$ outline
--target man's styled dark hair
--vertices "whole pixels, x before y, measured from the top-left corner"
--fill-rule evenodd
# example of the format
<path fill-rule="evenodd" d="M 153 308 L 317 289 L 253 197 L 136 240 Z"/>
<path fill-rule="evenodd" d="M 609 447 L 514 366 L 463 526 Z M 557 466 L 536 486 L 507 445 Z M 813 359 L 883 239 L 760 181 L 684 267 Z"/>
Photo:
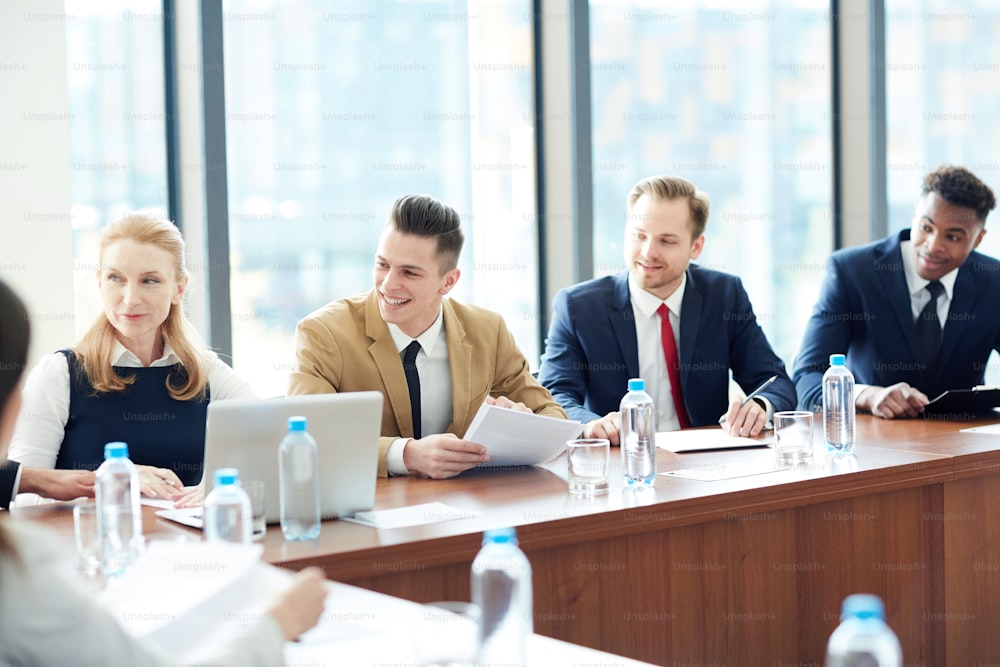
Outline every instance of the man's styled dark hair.
<path fill-rule="evenodd" d="M 973 209 L 979 221 L 985 224 L 987 214 L 996 207 L 996 200 L 992 189 L 964 167 L 947 165 L 942 165 L 927 175 L 924 179 L 922 189 L 922 196 L 934 192 L 951 205 Z"/>
<path fill-rule="evenodd" d="M 397 199 L 393 205 L 387 225 L 399 232 L 430 238 L 435 238 L 437 243 L 436 254 L 440 262 L 443 273 L 456 268 L 461 250 L 464 243 L 464 238 L 458 213 L 451 207 L 428 195 L 407 195 Z"/>

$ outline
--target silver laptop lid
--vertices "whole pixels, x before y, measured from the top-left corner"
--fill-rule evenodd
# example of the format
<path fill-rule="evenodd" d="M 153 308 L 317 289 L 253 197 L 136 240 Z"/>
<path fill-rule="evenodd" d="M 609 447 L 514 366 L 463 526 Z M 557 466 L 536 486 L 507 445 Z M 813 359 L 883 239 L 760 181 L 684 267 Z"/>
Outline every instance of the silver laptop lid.
<path fill-rule="evenodd" d="M 373 508 L 377 472 L 383 397 L 380 392 L 371 391 L 255 399 L 239 399 L 209 402 L 207 417 L 204 470 L 209 492 L 214 472 L 218 468 L 233 467 L 239 470 L 241 480 L 259 479 L 264 482 L 266 501 L 266 521 L 275 524 L 280 520 L 278 453 L 279 445 L 287 432 L 288 417 L 303 416 L 308 419 L 308 430 L 317 443 L 320 475 L 321 516 L 324 520 L 348 515 Z"/>

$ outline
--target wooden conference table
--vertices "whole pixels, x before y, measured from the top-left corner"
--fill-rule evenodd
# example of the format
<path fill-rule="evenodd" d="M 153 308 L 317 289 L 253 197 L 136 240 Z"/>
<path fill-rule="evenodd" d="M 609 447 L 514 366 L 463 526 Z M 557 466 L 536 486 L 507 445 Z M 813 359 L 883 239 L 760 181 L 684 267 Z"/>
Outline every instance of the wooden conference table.
<path fill-rule="evenodd" d="M 771 449 L 659 455 L 658 470 L 730 477 L 711 481 L 660 475 L 653 491 L 639 495 L 622 488 L 614 449 L 610 495 L 583 500 L 567 495 L 563 458 L 543 467 L 498 471 L 471 471 L 449 481 L 398 478 L 378 481 L 376 510 L 440 501 L 455 509 L 480 511 L 480 515 L 403 528 L 380 530 L 343 521 L 325 522 L 317 543 L 286 543 L 275 526 L 264 537 L 264 560 L 289 568 L 320 565 L 331 579 L 420 602 L 469 598 L 469 572 L 484 529 L 513 525 L 533 567 L 536 633 L 662 665 L 742 665 L 823 664 L 826 640 L 839 622 L 840 603 L 851 592 L 872 592 L 886 600 L 888 621 L 899 636 L 907 665 L 988 665 L 1000 657 L 1000 528 L 1000 436 L 959 431 L 1000 419 L 958 423 L 926 420 L 885 421 L 859 415 L 857 460 L 837 466 L 822 459 L 796 470 L 731 477 L 769 464 Z M 147 535 L 188 530 L 150 515 L 145 518 Z M 37 517 L 71 532 L 71 519 Z"/>

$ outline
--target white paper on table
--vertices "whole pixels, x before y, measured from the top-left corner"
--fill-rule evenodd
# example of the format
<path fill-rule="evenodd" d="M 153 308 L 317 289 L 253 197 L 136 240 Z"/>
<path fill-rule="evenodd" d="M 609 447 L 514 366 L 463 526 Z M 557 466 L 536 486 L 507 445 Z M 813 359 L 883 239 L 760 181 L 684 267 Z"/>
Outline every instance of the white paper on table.
<path fill-rule="evenodd" d="M 343 520 L 382 529 L 407 527 L 450 520 L 473 518 L 480 516 L 482 512 L 451 506 L 441 502 L 432 502 L 417 505 L 386 510 L 370 511 L 359 512 L 350 517 L 342 517 Z"/>
<path fill-rule="evenodd" d="M 960 430 L 962 432 L 974 433 L 988 435 L 1000 435 L 1000 424 L 992 424 L 992 425 L 972 427 L 963 429 Z"/>
<path fill-rule="evenodd" d="M 659 473 L 661 475 L 704 481 L 714 481 L 770 473 L 787 473 L 790 469 L 776 469 L 773 463 L 757 463 L 753 464 L 739 463 L 716 463 Z"/>
<path fill-rule="evenodd" d="M 490 459 L 489 463 L 479 464 L 479 467 L 511 466 L 540 464 L 551 460 L 563 452 L 567 441 L 580 435 L 584 427 L 578 422 L 493 406 L 483 403 L 472 422 L 463 439 L 486 446 Z"/>
<path fill-rule="evenodd" d="M 675 453 L 721 449 L 736 449 L 771 446 L 774 437 L 757 438 L 735 437 L 730 436 L 722 428 L 708 428 L 706 429 L 689 429 L 656 433 L 656 446 Z"/>

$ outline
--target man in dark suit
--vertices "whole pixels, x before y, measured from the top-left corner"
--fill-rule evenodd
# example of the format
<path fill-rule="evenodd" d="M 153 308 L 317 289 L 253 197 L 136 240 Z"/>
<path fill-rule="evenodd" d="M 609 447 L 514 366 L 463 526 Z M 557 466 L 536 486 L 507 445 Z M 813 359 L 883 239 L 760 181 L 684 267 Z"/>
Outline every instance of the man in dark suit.
<path fill-rule="evenodd" d="M 830 354 L 847 353 L 847 366 L 856 378 L 855 401 L 857 409 L 885 418 L 912 417 L 921 413 L 930 399 L 949 389 L 969 388 L 982 383 L 990 352 L 1000 347 L 1000 262 L 974 251 L 984 237 L 986 216 L 996 206 L 993 191 L 967 169 L 944 165 L 926 176 L 910 228 L 876 243 L 835 252 L 828 261 L 827 274 L 795 364 L 794 377 L 800 408 L 821 409 L 821 382 Z"/>
<path fill-rule="evenodd" d="M 748 297 L 738 277 L 690 264 L 704 248 L 709 198 L 683 178 L 660 176 L 643 179 L 629 192 L 625 244 L 626 272 L 589 281 L 560 291 L 553 300 L 553 316 L 538 378 L 573 419 L 584 421 L 586 437 L 607 437 L 615 444 L 619 443 L 620 423 L 618 408 L 629 378 L 643 377 L 656 405 L 658 431 L 717 424 L 725 412 L 724 428 L 732 435 L 758 435 L 773 411 L 792 409 L 795 401 L 794 390 L 781 361 L 773 351 L 756 320 Z M 729 401 L 729 371 L 745 393 L 753 390 L 774 375 L 778 378 L 752 401 Z"/>
<path fill-rule="evenodd" d="M 53 470 L 24 467 L 15 461 L 7 460 L 0 465 L 0 510 L 8 507 L 18 493 L 36 493 L 45 497 L 60 500 L 70 500 L 85 496 L 94 497 L 94 472 L 85 470 Z"/>

